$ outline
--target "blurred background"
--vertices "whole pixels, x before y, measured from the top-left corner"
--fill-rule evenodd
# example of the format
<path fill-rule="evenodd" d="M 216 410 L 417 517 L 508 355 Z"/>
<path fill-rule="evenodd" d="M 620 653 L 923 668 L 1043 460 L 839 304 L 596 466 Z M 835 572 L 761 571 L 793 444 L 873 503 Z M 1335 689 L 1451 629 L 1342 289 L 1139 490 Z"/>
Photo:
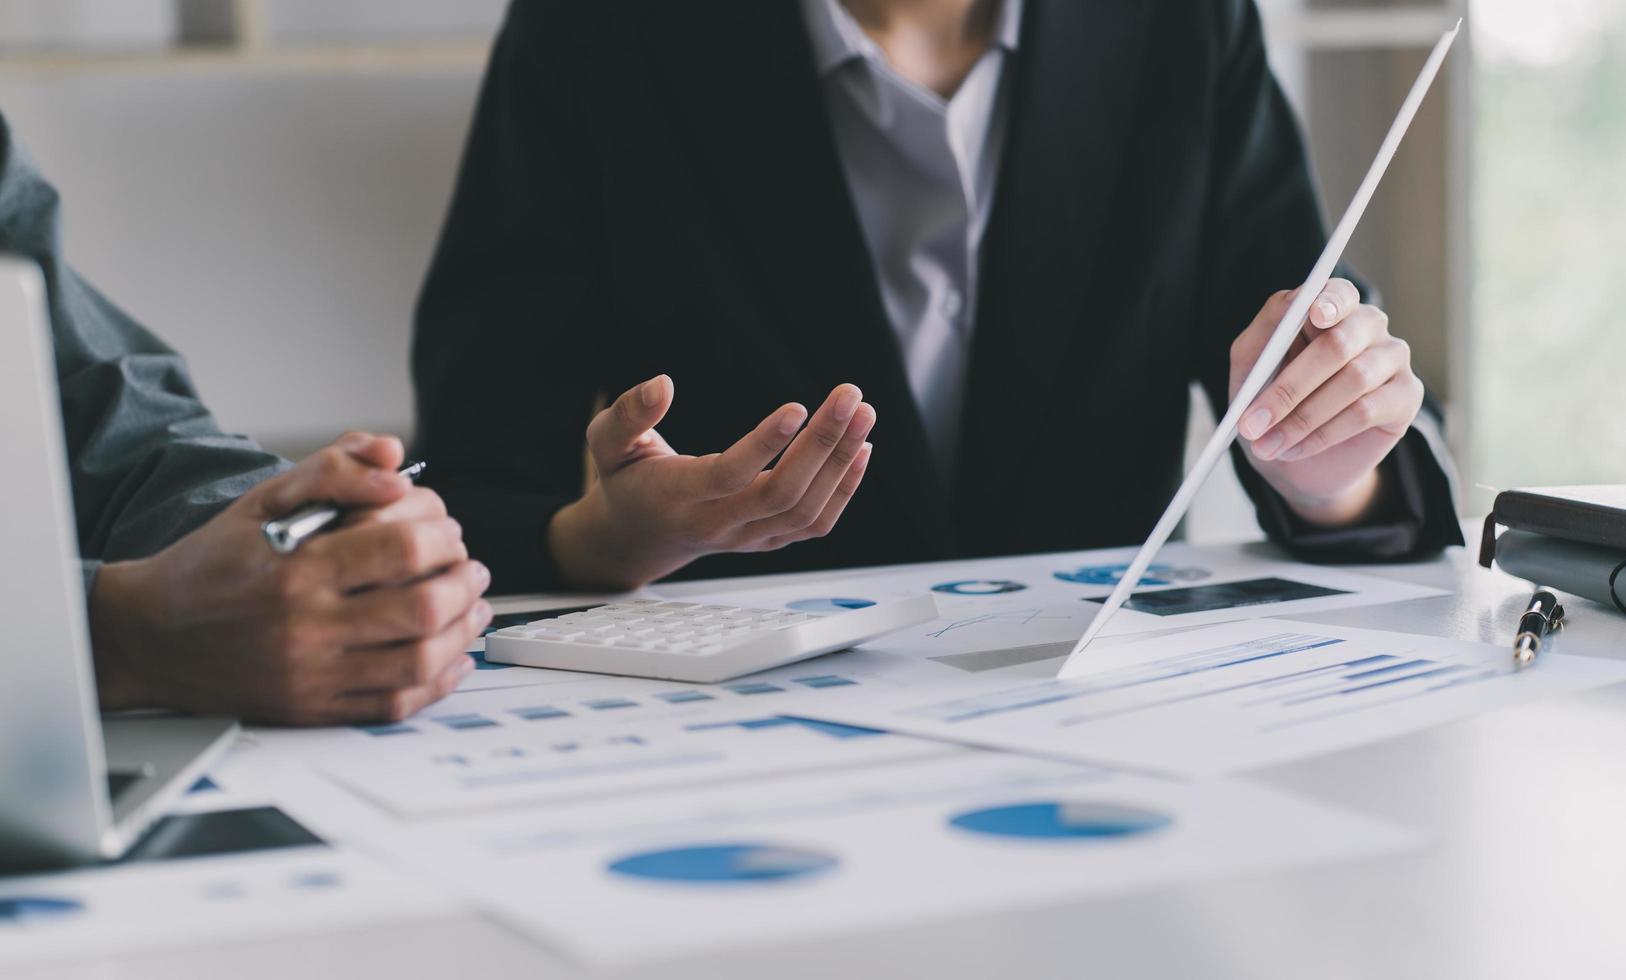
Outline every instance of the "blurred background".
<path fill-rule="evenodd" d="M 226 425 L 288 455 L 301 455 L 349 426 L 409 434 L 413 420 L 406 363 L 413 303 L 443 215 L 486 53 L 506 0 L 0 0 L 0 108 L 66 197 L 68 252 L 80 270 L 188 356 L 205 397 Z M 1342 210 L 1433 40 L 1460 15 L 1469 25 L 1350 249 L 1355 265 L 1382 290 L 1396 330 L 1412 341 L 1420 372 L 1447 403 L 1467 514 L 1488 510 L 1492 487 L 1626 480 L 1626 415 L 1616 401 L 1626 360 L 1626 0 L 1260 0 L 1276 70 L 1305 123 L 1328 211 Z M 1215 480 L 1188 522 L 1193 539 L 1248 537 L 1252 525 L 1231 477 Z M 1212 422 L 1196 412 L 1194 439 Z"/>

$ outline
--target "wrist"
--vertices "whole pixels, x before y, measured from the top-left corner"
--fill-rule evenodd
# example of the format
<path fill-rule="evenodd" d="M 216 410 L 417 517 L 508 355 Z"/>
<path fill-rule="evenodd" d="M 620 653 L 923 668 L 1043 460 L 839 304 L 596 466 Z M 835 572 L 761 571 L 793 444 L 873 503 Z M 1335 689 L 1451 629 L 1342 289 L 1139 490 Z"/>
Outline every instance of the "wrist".
<path fill-rule="evenodd" d="M 100 705 L 107 710 L 155 706 L 156 702 L 141 665 L 142 653 L 151 647 L 150 637 L 154 634 L 158 613 L 146 587 L 148 561 L 131 561 L 103 565 L 98 571 L 87 605 L 97 692 Z"/>
<path fill-rule="evenodd" d="M 548 524 L 547 545 L 563 585 L 570 589 L 618 591 L 631 589 L 644 584 L 630 568 L 626 549 L 613 539 L 615 523 L 608 519 L 607 509 L 601 495 L 591 490 L 587 494 L 558 510 Z"/>
<path fill-rule="evenodd" d="M 1336 528 L 1353 526 L 1368 520 L 1383 500 L 1384 483 L 1377 468 L 1369 471 L 1349 488 L 1333 494 L 1318 496 L 1299 494 L 1290 489 L 1277 488 L 1292 511 L 1301 521 L 1324 528 Z"/>

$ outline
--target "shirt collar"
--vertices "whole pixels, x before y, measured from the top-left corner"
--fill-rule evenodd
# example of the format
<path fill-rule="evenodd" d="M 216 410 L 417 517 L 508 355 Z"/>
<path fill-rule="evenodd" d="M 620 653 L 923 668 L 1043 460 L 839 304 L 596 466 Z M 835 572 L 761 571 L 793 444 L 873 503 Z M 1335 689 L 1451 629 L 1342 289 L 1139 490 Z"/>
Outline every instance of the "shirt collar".
<path fill-rule="evenodd" d="M 884 57 L 878 46 L 864 31 L 839 0 L 801 0 L 803 16 L 809 31 L 816 69 L 822 77 L 848 61 L 868 57 Z M 1018 50 L 1023 0 L 1002 0 L 992 40 L 993 44 L 1010 52 Z"/>

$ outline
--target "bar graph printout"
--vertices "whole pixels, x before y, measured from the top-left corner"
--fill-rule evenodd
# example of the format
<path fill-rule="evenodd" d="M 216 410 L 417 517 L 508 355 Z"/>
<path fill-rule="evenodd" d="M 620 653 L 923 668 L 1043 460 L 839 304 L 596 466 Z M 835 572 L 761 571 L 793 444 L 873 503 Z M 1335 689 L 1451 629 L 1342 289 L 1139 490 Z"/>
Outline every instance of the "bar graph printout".
<path fill-rule="evenodd" d="M 436 819 L 517 806 L 552 806 L 576 799 L 646 795 L 692 784 L 744 781 L 797 771 L 868 765 L 952 751 L 940 743 L 845 726 L 781 717 L 777 706 L 807 694 L 834 701 L 872 688 L 899 690 L 914 676 L 935 677 L 959 673 L 933 664 L 851 653 L 814 664 L 797 664 L 723 684 L 696 685 L 516 667 L 545 679 L 531 685 L 460 691 L 401 723 L 307 730 L 255 728 L 247 733 L 261 757 L 312 770 L 397 820 Z"/>
<path fill-rule="evenodd" d="M 907 697 L 831 703 L 819 718 L 979 745 L 1181 775 L 1212 775 L 1249 770 L 1347 748 L 1539 698 L 1626 680 L 1626 663 L 1549 654 L 1533 669 L 1515 672 L 1508 649 L 1487 644 L 1263 618 L 1217 626 L 1091 651 L 1088 674 L 1070 679 L 1020 683 L 994 677 L 908 692 Z M 816 710 L 809 700 L 796 708 Z"/>

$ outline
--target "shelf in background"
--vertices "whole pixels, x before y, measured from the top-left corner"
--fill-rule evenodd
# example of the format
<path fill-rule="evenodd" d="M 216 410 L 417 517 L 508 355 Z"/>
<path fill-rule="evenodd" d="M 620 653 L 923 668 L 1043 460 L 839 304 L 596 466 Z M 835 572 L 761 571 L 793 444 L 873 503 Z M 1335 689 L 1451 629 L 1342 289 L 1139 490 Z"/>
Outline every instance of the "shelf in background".
<path fill-rule="evenodd" d="M 227 45 L 182 47 L 146 52 L 37 52 L 0 54 L 0 77 L 50 77 L 137 72 L 360 73 L 380 74 L 407 71 L 442 70 L 478 70 L 484 65 L 491 45 L 482 40 L 418 43 L 273 46 L 248 48 Z"/>

